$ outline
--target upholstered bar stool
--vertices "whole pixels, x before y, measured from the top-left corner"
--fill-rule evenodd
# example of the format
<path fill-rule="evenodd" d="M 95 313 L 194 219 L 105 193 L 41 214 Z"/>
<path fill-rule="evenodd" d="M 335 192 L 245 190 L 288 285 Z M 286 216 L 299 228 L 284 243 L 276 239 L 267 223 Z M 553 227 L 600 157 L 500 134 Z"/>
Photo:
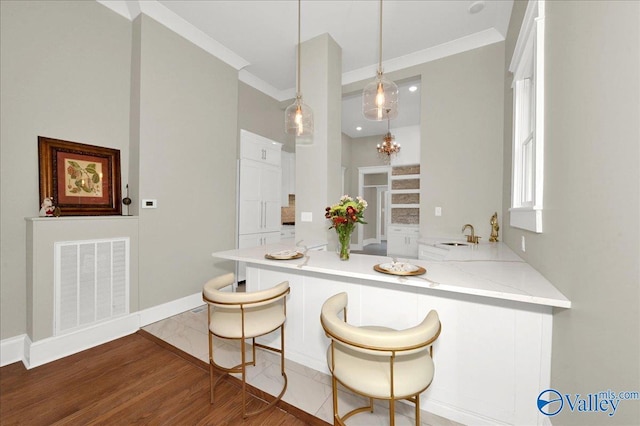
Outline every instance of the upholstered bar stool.
<path fill-rule="evenodd" d="M 287 378 L 284 366 L 284 325 L 286 318 L 286 296 L 290 291 L 288 281 L 283 282 L 269 289 L 256 292 L 229 292 L 220 290 L 234 283 L 234 274 L 230 273 L 210 280 L 203 287 L 203 300 L 208 304 L 209 331 L 208 335 L 210 376 L 210 402 L 214 403 L 214 390 L 222 376 L 214 382 L 214 369 L 227 373 L 241 373 L 242 383 L 242 399 L 243 417 L 259 414 L 277 403 L 285 393 L 287 386 Z M 265 407 L 252 412 L 246 412 L 246 366 L 255 366 L 256 354 L 255 347 L 266 349 L 280 354 L 281 360 L 281 373 L 284 379 L 284 385 L 279 395 Z M 240 341 L 241 363 L 233 367 L 224 367 L 214 362 L 214 336 L 221 338 Z M 281 344 L 279 349 L 256 343 L 255 338 L 273 332 L 280 329 Z M 252 339 L 252 359 L 247 361 L 245 348 L 247 339 Z"/>
<path fill-rule="evenodd" d="M 327 353 L 328 365 L 332 375 L 334 425 L 344 425 L 346 420 L 356 414 L 366 411 L 373 412 L 373 399 L 389 400 L 390 425 L 395 426 L 395 402 L 404 399 L 415 403 L 415 425 L 420 426 L 420 394 L 427 389 L 433 379 L 434 367 L 432 356 L 432 344 L 440 335 L 441 326 L 437 312 L 432 310 L 419 325 L 403 330 L 394 330 L 389 328 L 373 326 L 356 327 L 347 323 L 347 293 L 340 293 L 331 297 L 323 304 L 321 312 L 321 323 L 327 336 L 332 340 Z M 338 412 L 338 382 L 353 392 L 369 398 L 369 405 L 355 409 L 340 417 Z"/>

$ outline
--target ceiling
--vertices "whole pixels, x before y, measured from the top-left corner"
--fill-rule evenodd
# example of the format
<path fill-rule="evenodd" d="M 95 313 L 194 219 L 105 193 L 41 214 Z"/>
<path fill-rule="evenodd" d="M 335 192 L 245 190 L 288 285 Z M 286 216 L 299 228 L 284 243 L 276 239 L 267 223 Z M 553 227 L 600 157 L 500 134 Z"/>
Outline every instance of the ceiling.
<path fill-rule="evenodd" d="M 295 97 L 295 87 L 298 1 L 293 0 L 129 0 L 125 3 L 131 19 L 141 11 L 155 18 L 160 17 L 163 23 L 175 19 L 181 27 L 189 26 L 188 36 L 212 39 L 219 44 L 229 62 L 238 69 L 241 80 L 281 101 Z M 507 31 L 513 0 L 385 0 L 383 4 L 383 67 L 386 73 L 455 53 L 503 40 Z M 301 0 L 301 42 L 328 32 L 342 49 L 343 84 L 373 79 L 378 64 L 379 4 L 378 0 Z M 345 99 L 343 107 L 343 129 L 348 135 L 365 136 L 369 130 L 356 135 L 352 130 L 361 120 L 358 103 L 351 96 Z M 413 107 L 405 95 L 400 93 L 399 114 L 409 114 Z M 107 6 L 123 8 L 113 1 L 97 0 Z M 472 5 L 484 6 L 478 13 L 471 13 Z M 400 115 L 391 125 L 400 127 Z"/>

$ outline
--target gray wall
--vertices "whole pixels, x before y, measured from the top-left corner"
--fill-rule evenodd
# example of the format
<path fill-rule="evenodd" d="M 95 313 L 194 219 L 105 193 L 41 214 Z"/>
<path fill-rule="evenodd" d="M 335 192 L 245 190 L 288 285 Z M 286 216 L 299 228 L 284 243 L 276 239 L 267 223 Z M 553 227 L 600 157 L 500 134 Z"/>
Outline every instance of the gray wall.
<path fill-rule="evenodd" d="M 237 71 L 145 15 L 140 15 L 133 26 L 140 26 L 140 51 L 133 54 L 140 55 L 140 102 L 139 141 L 131 141 L 139 144 L 139 184 L 140 198 L 158 199 L 158 209 L 140 209 L 140 308 L 144 309 L 201 291 L 203 282 L 224 270 L 213 265 L 212 252 L 235 247 L 237 121 L 238 84 Z"/>
<path fill-rule="evenodd" d="M 37 136 L 41 135 L 120 149 L 123 187 L 129 181 L 133 200 L 132 213 L 139 214 L 139 307 L 143 309 L 199 292 L 204 281 L 231 265 L 215 263 L 209 255 L 214 251 L 235 247 L 235 188 L 237 140 L 237 71 L 147 17 L 140 17 L 133 23 L 94 1 L 18 2 L 1 1 L 1 9 L 1 134 L 1 207 L 0 338 L 4 339 L 26 333 L 26 231 L 24 218 L 37 216 L 39 209 Z M 141 197 L 158 199 L 158 210 L 137 209 Z"/>
<path fill-rule="evenodd" d="M 387 74 L 390 79 L 398 81 L 419 76 L 421 80 L 420 164 L 421 168 L 420 237 L 446 236 L 462 238 L 461 227 L 466 223 L 472 223 L 484 241 L 488 240 L 491 229 L 489 222 L 492 214 L 502 209 L 503 165 L 503 129 L 504 41 Z M 343 86 L 343 93 L 350 94 L 361 90 L 367 82 L 358 82 Z M 369 156 L 378 142 L 364 138 L 356 138 L 368 146 L 364 154 Z M 435 217 L 434 211 L 436 206 L 442 207 L 442 217 Z"/>
<path fill-rule="evenodd" d="M 503 82 L 504 42 L 490 45 L 421 65 L 421 143 L 420 158 L 421 170 L 420 233 L 422 237 L 445 236 L 462 237 L 461 227 L 470 222 L 483 241 L 487 241 L 491 230 L 489 222 L 492 214 L 502 209 L 502 177 Z M 442 207 L 442 216 L 436 218 L 434 211 L 436 206 Z"/>
<path fill-rule="evenodd" d="M 0 6 L 1 27 L 0 40 L 0 154 L 1 159 L 0 226 L 0 338 L 7 338 L 26 333 L 26 217 L 38 216 L 40 205 L 39 195 L 37 139 L 39 135 L 95 145 L 121 149 L 122 182 L 127 182 L 129 159 L 129 98 L 131 49 L 131 23 L 96 2 L 61 1 L 51 2 L 23 2 L 1 1 Z"/>
<path fill-rule="evenodd" d="M 293 140 L 284 132 L 284 109 L 282 109 L 280 102 L 258 90 L 242 82 L 238 82 L 238 127 L 260 135 L 270 139 L 284 144 L 283 149 L 289 152 L 295 152 L 295 145 Z"/>
<path fill-rule="evenodd" d="M 545 139 L 545 180 L 543 234 L 536 234 L 508 227 L 507 220 L 502 228 L 505 241 L 572 301 L 572 309 L 554 311 L 552 369 L 552 387 L 563 393 L 584 394 L 602 391 L 640 391 L 640 228 L 640 178 L 638 164 L 640 157 L 640 2 L 581 1 L 583 2 L 546 2 Z M 603 414 L 572 414 L 566 409 L 553 419 L 554 425 L 631 425 L 640 423 L 640 402 L 622 401 L 614 417 Z M 507 43 L 509 50 L 505 59 L 508 66 L 527 2 L 515 2 Z M 510 166 L 505 157 L 505 213 L 509 204 Z M 505 129 L 505 153 L 510 152 L 510 129 Z M 519 250 L 521 235 L 526 237 L 526 253 Z M 505 109 L 505 123 L 510 123 L 511 107 Z M 510 94 L 511 75 L 504 86 Z"/>

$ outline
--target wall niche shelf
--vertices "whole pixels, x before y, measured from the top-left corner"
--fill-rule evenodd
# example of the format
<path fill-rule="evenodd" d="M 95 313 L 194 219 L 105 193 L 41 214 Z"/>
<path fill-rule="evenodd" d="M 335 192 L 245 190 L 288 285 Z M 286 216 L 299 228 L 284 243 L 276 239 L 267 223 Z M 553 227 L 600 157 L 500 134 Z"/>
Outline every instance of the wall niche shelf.
<path fill-rule="evenodd" d="M 388 229 L 387 242 L 387 254 L 391 256 L 398 256 L 410 258 L 417 258 L 418 254 L 419 220 L 420 188 L 420 164 L 415 165 L 397 166 L 392 167 L 390 179 L 390 199 L 389 203 L 391 223 Z"/>
<path fill-rule="evenodd" d="M 397 166 L 392 167 L 390 179 L 391 186 L 390 193 L 391 225 L 419 225 L 420 185 L 420 164 L 415 165 Z"/>

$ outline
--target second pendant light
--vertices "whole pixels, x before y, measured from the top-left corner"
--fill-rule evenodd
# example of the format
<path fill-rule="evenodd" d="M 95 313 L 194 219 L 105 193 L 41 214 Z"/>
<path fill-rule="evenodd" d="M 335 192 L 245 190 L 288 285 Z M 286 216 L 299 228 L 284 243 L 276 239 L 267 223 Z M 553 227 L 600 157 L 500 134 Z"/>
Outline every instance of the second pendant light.
<path fill-rule="evenodd" d="M 379 40 L 379 64 L 375 80 L 367 84 L 363 92 L 363 114 L 366 119 L 376 121 L 380 121 L 397 118 L 398 112 L 398 87 L 394 82 L 389 80 L 384 77 L 382 66 L 382 0 L 380 0 L 380 17 Z"/>

